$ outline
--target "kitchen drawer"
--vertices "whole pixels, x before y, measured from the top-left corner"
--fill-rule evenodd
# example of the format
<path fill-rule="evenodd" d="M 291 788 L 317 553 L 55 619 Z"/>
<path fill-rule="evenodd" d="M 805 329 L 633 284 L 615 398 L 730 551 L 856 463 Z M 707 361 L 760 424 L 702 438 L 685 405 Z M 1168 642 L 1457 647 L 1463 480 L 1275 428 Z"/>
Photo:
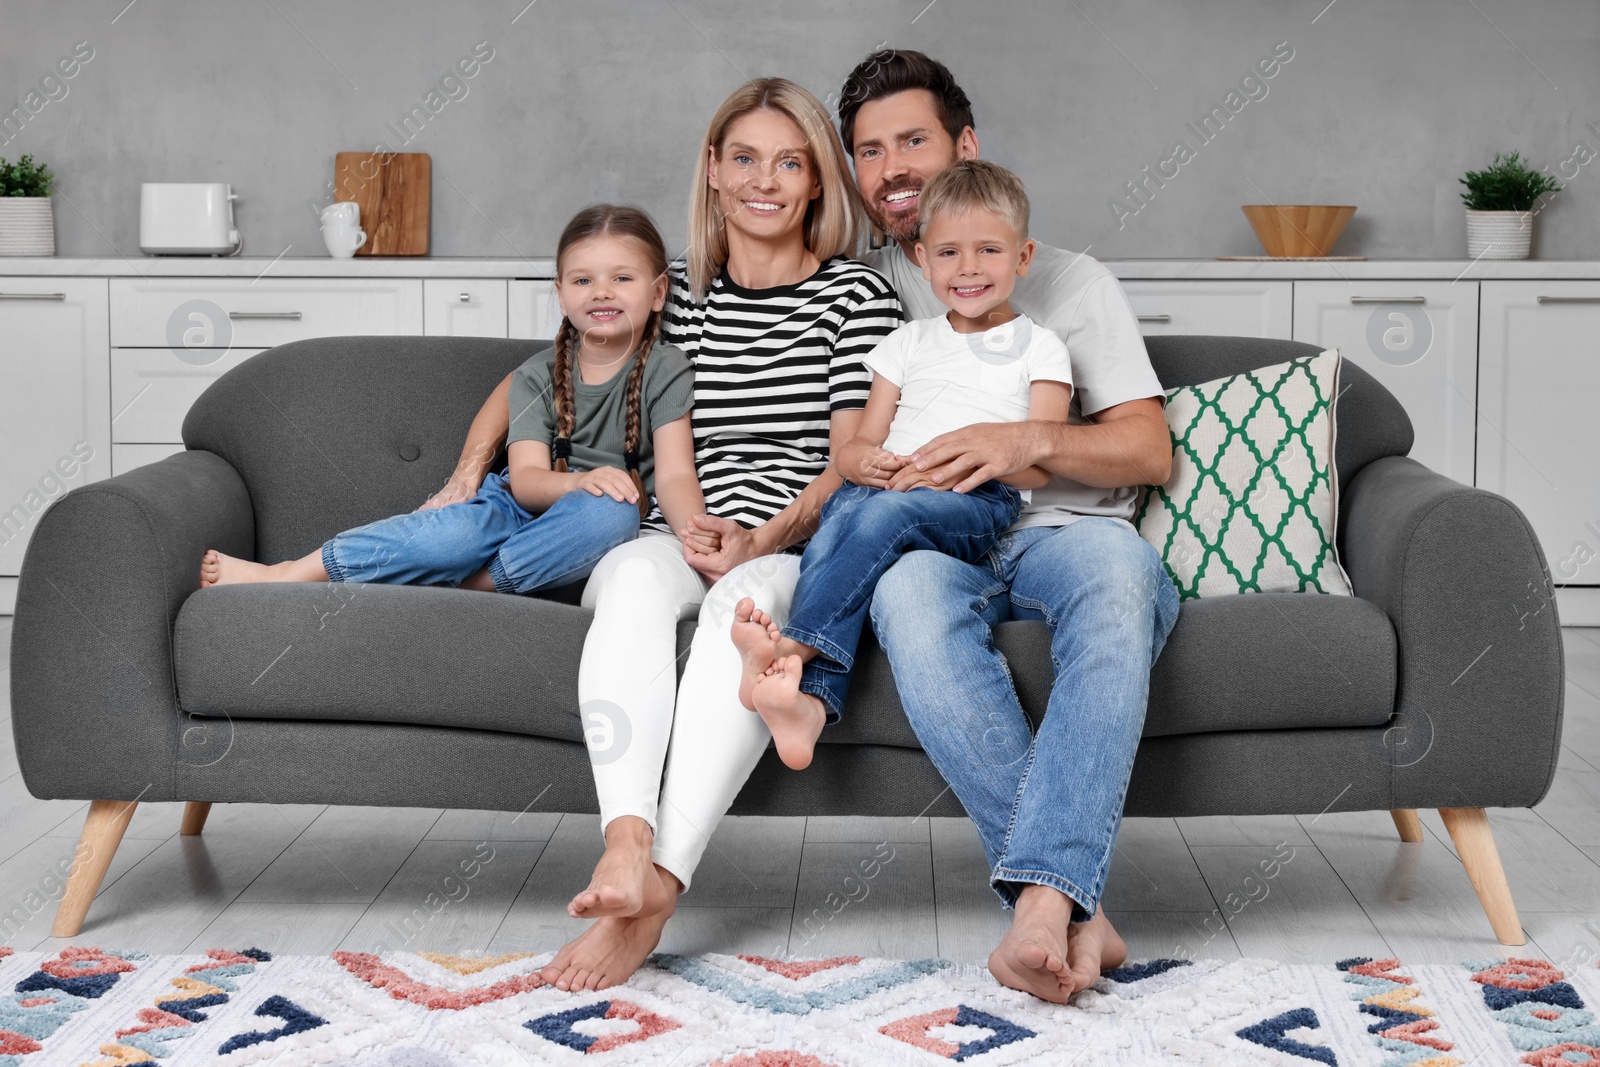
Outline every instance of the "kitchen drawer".
<path fill-rule="evenodd" d="M 184 350 L 183 357 L 165 348 L 116 348 L 111 351 L 111 439 L 114 444 L 169 444 L 181 441 L 181 425 L 190 406 L 216 378 L 263 349 Z"/>
<path fill-rule="evenodd" d="M 429 335 L 506 338 L 507 334 L 507 282 L 500 279 L 430 279 L 423 282 L 424 332 Z"/>
<path fill-rule="evenodd" d="M 1288 281 L 1240 282 L 1134 281 L 1121 282 L 1139 319 L 1141 332 L 1146 335 L 1195 334 L 1287 338 L 1292 337 L 1293 283 Z"/>
<path fill-rule="evenodd" d="M 111 469 L 114 476 L 118 476 L 139 467 L 157 462 L 185 450 L 183 443 L 163 443 L 159 444 L 113 444 L 112 449 Z"/>
<path fill-rule="evenodd" d="M 346 335 L 417 335 L 423 333 L 422 282 L 417 279 L 160 279 L 111 279 L 111 344 L 123 348 L 265 348 L 303 338 Z"/>
<path fill-rule="evenodd" d="M 553 280 L 516 279 L 509 282 L 509 334 L 510 338 L 546 340 L 553 339 L 562 319 Z"/>

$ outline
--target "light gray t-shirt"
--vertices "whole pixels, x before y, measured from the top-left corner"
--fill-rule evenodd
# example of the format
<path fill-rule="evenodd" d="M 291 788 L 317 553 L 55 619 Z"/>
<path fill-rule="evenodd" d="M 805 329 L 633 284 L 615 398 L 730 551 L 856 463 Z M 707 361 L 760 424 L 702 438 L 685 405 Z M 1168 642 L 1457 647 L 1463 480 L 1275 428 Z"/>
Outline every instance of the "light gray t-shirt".
<path fill-rule="evenodd" d="M 1071 365 L 1073 392 L 1068 423 L 1087 424 L 1094 413 L 1128 401 L 1150 397 L 1164 398 L 1164 390 L 1150 363 L 1134 313 L 1117 279 L 1104 265 L 1087 256 L 1038 243 L 1028 274 L 1019 279 L 1010 303 L 1020 313 L 1051 330 L 1065 342 Z M 1033 526 L 1061 526 L 1091 514 L 1131 520 L 1140 486 L 1111 489 L 1090 486 L 1059 476 L 1036 491 L 1012 530 Z M 935 297 L 921 270 L 896 243 L 870 252 L 864 260 L 888 278 L 900 296 L 908 318 L 919 319 L 943 315 L 948 309 Z"/>

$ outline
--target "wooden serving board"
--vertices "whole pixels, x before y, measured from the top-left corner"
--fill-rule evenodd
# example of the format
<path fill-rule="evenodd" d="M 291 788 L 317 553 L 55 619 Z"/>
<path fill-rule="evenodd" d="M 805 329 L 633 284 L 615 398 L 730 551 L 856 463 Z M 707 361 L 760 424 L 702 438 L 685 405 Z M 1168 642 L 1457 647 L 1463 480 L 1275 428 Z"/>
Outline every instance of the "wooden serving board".
<path fill-rule="evenodd" d="M 340 152 L 336 154 L 335 177 L 335 201 L 355 201 L 360 207 L 360 226 L 368 235 L 366 243 L 355 252 L 359 256 L 425 256 L 429 250 L 431 186 L 431 156 L 423 153 Z"/>

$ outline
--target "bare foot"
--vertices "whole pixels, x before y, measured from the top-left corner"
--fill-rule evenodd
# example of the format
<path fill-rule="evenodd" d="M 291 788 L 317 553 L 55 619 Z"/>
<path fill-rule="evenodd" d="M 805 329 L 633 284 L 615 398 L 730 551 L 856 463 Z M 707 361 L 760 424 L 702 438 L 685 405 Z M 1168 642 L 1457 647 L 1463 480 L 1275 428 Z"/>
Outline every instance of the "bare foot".
<path fill-rule="evenodd" d="M 479 591 L 492 592 L 498 591 L 486 567 L 479 570 L 461 582 L 459 588 Z"/>
<path fill-rule="evenodd" d="M 676 894 L 681 885 L 671 874 L 658 868 L 660 880 L 673 895 L 666 908 L 649 915 L 633 916 L 610 916 L 599 919 L 579 937 L 563 946 L 552 960 L 540 973 L 546 982 L 563 991 L 600 990 L 627 981 L 659 944 L 662 932 L 676 905 Z"/>
<path fill-rule="evenodd" d="M 774 662 L 766 673 L 759 678 L 753 694 L 755 708 L 771 732 L 781 761 L 793 770 L 805 769 L 812 760 L 816 743 L 826 722 L 826 707 L 818 697 L 798 690 L 804 665 L 798 655 L 788 655 Z"/>
<path fill-rule="evenodd" d="M 1029 885 L 1023 889 L 1017 900 L 1011 927 L 987 961 L 990 972 L 1002 985 L 1028 993 L 1047 1001 L 1064 1004 L 1075 990 L 1074 972 L 1068 969 L 1070 921 L 1073 903 L 1067 896 L 1047 886 Z"/>
<path fill-rule="evenodd" d="M 590 885 L 574 897 L 568 906 L 569 915 L 579 918 L 623 917 L 655 913 L 671 907 L 676 895 L 664 885 L 651 858 L 652 832 L 643 820 L 633 816 L 624 816 L 613 820 L 606 828 L 607 848 L 594 870 Z"/>
<path fill-rule="evenodd" d="M 747 597 L 739 601 L 735 609 L 735 620 L 731 628 L 732 641 L 741 654 L 743 668 L 738 693 L 741 704 L 749 710 L 757 711 L 753 698 L 753 689 L 766 670 L 773 664 L 776 645 L 782 635 L 768 614 L 757 610 L 752 599 Z"/>
<path fill-rule="evenodd" d="M 203 554 L 200 572 L 200 588 L 206 588 L 214 585 L 293 580 L 274 576 L 273 567 L 251 561 L 238 559 L 214 550 L 208 550 Z"/>
<path fill-rule="evenodd" d="M 268 582 L 327 582 L 327 573 L 322 563 L 320 549 L 304 557 L 271 565 L 266 565 L 229 556 L 214 549 L 209 549 L 203 554 L 200 572 L 200 588 L 206 588 L 214 585 Z"/>
<path fill-rule="evenodd" d="M 1068 929 L 1069 942 L 1067 961 L 1075 991 L 1081 991 L 1098 979 L 1102 971 L 1121 967 L 1127 960 L 1127 950 L 1125 942 L 1115 930 L 1102 906 L 1088 922 L 1071 924 Z"/>

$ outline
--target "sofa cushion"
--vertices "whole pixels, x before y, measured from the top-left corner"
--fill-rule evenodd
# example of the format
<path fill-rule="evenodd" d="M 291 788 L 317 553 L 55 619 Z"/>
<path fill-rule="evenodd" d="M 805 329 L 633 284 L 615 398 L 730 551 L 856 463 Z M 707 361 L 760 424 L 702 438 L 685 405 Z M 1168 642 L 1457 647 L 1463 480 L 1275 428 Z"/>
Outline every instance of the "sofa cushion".
<path fill-rule="evenodd" d="M 261 719 L 344 720 L 462 727 L 579 741 L 584 737 L 576 703 L 577 664 L 590 613 L 575 606 L 538 599 L 445 589 L 392 586 L 271 584 L 222 587 L 199 591 L 186 600 L 175 625 L 173 654 L 180 707 L 191 716 Z M 1381 608 L 1357 598 L 1262 594 L 1186 602 L 1154 672 L 1144 735 L 1153 736 L 1254 729 L 1373 726 L 1387 722 L 1394 708 L 1396 659 L 1393 631 Z M 870 743 L 912 748 L 919 747 L 897 699 L 889 664 L 870 639 L 865 643 L 842 724 L 823 733 L 823 743 Z M 1007 657 L 1024 707 L 1036 723 L 1046 710 L 1051 679 L 1048 631 L 1041 622 L 1011 622 L 998 627 L 995 643 Z M 685 651 L 693 623 L 680 625 L 679 652 Z"/>
<path fill-rule="evenodd" d="M 1143 486 L 1133 524 L 1156 547 L 1183 600 L 1255 592 L 1317 592 L 1348 596 L 1352 589 L 1335 556 L 1336 497 L 1333 478 L 1334 408 L 1339 386 L 1340 355 L 1331 350 L 1195 385 L 1168 389 L 1165 413 L 1174 447 L 1172 474 L 1164 485 Z"/>

